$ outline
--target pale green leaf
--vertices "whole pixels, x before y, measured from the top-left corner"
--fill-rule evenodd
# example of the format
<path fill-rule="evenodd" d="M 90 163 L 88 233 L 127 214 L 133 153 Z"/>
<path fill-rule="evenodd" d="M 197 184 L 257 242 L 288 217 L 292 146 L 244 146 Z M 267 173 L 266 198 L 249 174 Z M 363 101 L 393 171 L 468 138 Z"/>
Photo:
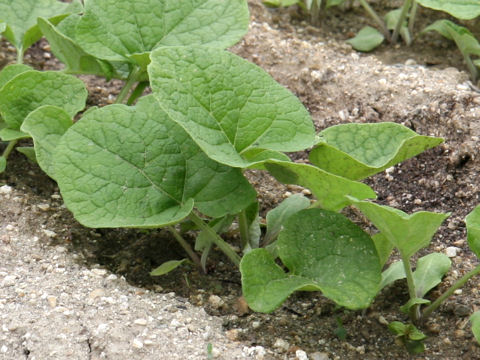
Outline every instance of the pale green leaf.
<path fill-rule="evenodd" d="M 37 163 L 37 161 L 34 148 L 29 146 L 25 147 L 18 146 L 14 149 L 19 152 L 23 154 L 31 161 L 35 163 Z"/>
<path fill-rule="evenodd" d="M 406 277 L 404 269 L 403 263 L 400 259 L 400 261 L 393 262 L 386 270 L 382 272 L 382 280 L 380 286 L 381 289 L 385 288 L 384 287 L 389 285 L 398 280 L 402 279 Z"/>
<path fill-rule="evenodd" d="M 269 244 L 274 241 L 283 227 L 283 225 L 288 218 L 301 210 L 308 208 L 310 205 L 310 200 L 302 195 L 300 194 L 294 194 L 283 201 L 275 208 L 269 211 L 266 216 L 266 220 L 267 230 L 263 241 L 264 245 Z"/>
<path fill-rule="evenodd" d="M 0 139 L 4 141 L 12 141 L 22 139 L 29 138 L 29 135 L 21 131 L 11 129 L 7 127 L 6 127 L 0 130 Z"/>
<path fill-rule="evenodd" d="M 239 170 L 220 165 L 206 157 L 184 131 L 161 110 L 152 95 L 140 99 L 136 106 L 110 105 L 90 112 L 67 131 L 56 148 L 54 173 L 67 206 L 81 223 L 90 227 L 157 227 L 175 223 L 187 217 L 194 206 L 205 215 L 216 217 L 239 212 L 254 200 L 255 192 Z"/>
<path fill-rule="evenodd" d="M 6 26 L 7 26 L 5 22 L 1 22 L 0 20 L 0 33 L 2 33 L 6 30 Z"/>
<path fill-rule="evenodd" d="M 378 233 L 372 236 L 372 240 L 373 240 L 376 248 L 379 255 L 380 261 L 380 265 L 383 267 L 389 258 L 391 254 L 394 247 L 382 233 Z"/>
<path fill-rule="evenodd" d="M 87 96 L 87 91 L 83 82 L 75 77 L 62 73 L 51 71 L 39 72 L 41 71 L 27 71 L 16 76 L 4 85 L 0 90 L 0 113 L 10 129 L 16 130 L 19 129 L 24 119 L 30 112 L 43 105 L 52 105 L 60 107 L 66 111 L 72 118 L 76 113 L 84 108 Z"/>
<path fill-rule="evenodd" d="M 430 300 L 422 298 L 414 297 L 416 298 L 410 298 L 407 303 L 401 306 L 400 309 L 403 313 L 408 314 L 410 313 L 412 307 L 416 306 L 417 305 L 421 305 L 430 304 L 431 302 Z"/>
<path fill-rule="evenodd" d="M 0 72 L 0 89 L 9 81 L 15 77 L 16 76 L 24 72 L 31 70 L 33 70 L 32 68 L 26 65 L 22 64 L 12 64 L 4 67 Z"/>
<path fill-rule="evenodd" d="M 264 0 L 263 2 L 266 6 L 275 7 L 286 7 L 297 4 L 301 2 L 301 0 Z"/>
<path fill-rule="evenodd" d="M 472 212 L 468 214 L 465 220 L 467 231 L 467 239 L 470 249 L 474 252 L 477 257 L 480 257 L 480 206 L 477 206 Z"/>
<path fill-rule="evenodd" d="M 62 109 L 55 106 L 47 105 L 38 108 L 30 113 L 24 121 L 20 129 L 29 134 L 33 138 L 36 157 L 38 163 L 41 169 L 51 178 L 55 179 L 53 165 L 53 157 L 56 147 L 65 133 L 73 124 L 72 117 Z"/>
<path fill-rule="evenodd" d="M 356 36 L 346 41 L 349 44 L 356 50 L 363 52 L 367 52 L 371 51 L 380 45 L 383 41 L 384 37 L 379 31 L 372 27 L 368 26 L 362 28 Z"/>
<path fill-rule="evenodd" d="M 179 47 L 181 48 L 160 48 L 151 53 L 151 63 L 148 68 L 153 92 L 162 107 L 174 121 L 180 124 L 207 155 L 218 162 L 237 167 L 253 165 L 241 155 L 257 149 L 280 151 L 295 151 L 302 150 L 312 145 L 314 140 L 314 132 L 313 123 L 306 109 L 296 97 L 275 81 L 261 68 L 231 53 L 217 49 Z"/>
<path fill-rule="evenodd" d="M 437 213 L 422 211 L 409 215 L 400 210 L 366 201 L 362 201 L 349 197 L 352 203 L 364 213 L 364 214 L 397 249 L 399 249 L 403 256 L 410 257 L 419 250 L 429 245 L 433 236 L 441 224 L 450 214 Z"/>
<path fill-rule="evenodd" d="M 344 195 L 350 195 L 360 199 L 372 198 L 376 198 L 376 194 L 368 185 L 335 175 L 313 166 L 306 164 L 270 160 L 264 164 L 272 176 L 273 176 L 279 181 L 285 184 L 296 184 L 308 188 L 317 199 L 321 206 L 325 209 L 336 211 L 341 209 L 351 203 Z"/>
<path fill-rule="evenodd" d="M 480 345 L 480 311 L 476 311 L 470 316 L 470 320 L 473 334 L 478 344 L 479 343 Z"/>
<path fill-rule="evenodd" d="M 394 165 L 418 154 L 443 142 L 442 138 L 422 136 L 400 124 L 386 122 L 384 123 L 360 124 L 355 123 L 343 124 L 330 127 L 320 133 L 320 141 L 310 153 L 310 161 L 315 165 L 329 172 L 354 180 L 359 180 L 384 170 Z"/>
<path fill-rule="evenodd" d="M 19 52 L 23 52 L 31 45 L 41 38 L 41 33 L 37 25 L 37 19 L 40 17 L 49 18 L 52 22 L 57 23 L 70 13 L 75 13 L 81 11 L 81 4 L 77 1 L 72 4 L 62 2 L 55 0 L 0 0 L 0 21 L 4 21 L 7 27 L 3 35 L 16 47 Z"/>
<path fill-rule="evenodd" d="M 432 253 L 420 258 L 419 258 L 416 265 L 416 269 L 413 273 L 413 277 L 416 291 L 416 297 L 421 298 L 425 295 L 432 289 L 440 283 L 443 277 L 449 270 L 451 266 L 451 261 L 445 254 L 439 253 Z"/>
<path fill-rule="evenodd" d="M 352 309 L 367 308 L 378 291 L 381 278 L 379 261 L 372 239 L 356 225 L 340 214 L 319 209 L 307 209 L 294 214 L 286 221 L 284 230 L 280 234 L 277 243 L 277 251 L 284 265 L 290 270 L 287 274 L 275 262 L 274 257 L 265 249 L 254 250 L 244 256 L 240 265 L 243 293 L 250 307 L 255 311 L 270 312 L 279 306 L 292 293 L 297 290 L 312 291 L 318 290 L 339 305 Z"/>
<path fill-rule="evenodd" d="M 64 34 L 48 20 L 43 18 L 38 18 L 38 25 L 42 32 L 49 42 L 51 49 L 54 54 L 66 67 L 64 72 L 78 74 L 92 74 L 106 77 L 108 79 L 113 76 L 113 70 L 111 65 L 92 56 L 86 53 L 75 41 Z M 62 23 L 70 19 L 80 19 L 80 16 L 72 15 L 62 21 Z"/>
<path fill-rule="evenodd" d="M 0 173 L 4 172 L 6 168 L 7 162 L 6 158 L 4 156 L 0 156 Z"/>
<path fill-rule="evenodd" d="M 151 277 L 152 276 L 161 276 L 166 274 L 172 271 L 181 265 L 185 263 L 188 263 L 188 259 L 183 259 L 181 260 L 172 260 L 165 262 L 161 265 L 150 272 Z"/>
<path fill-rule="evenodd" d="M 101 59 L 113 61 L 133 61 L 130 55 L 149 52 L 160 46 L 178 46 L 205 45 L 223 48 L 229 47 L 239 41 L 248 29 L 249 15 L 246 0 L 145 0 L 141 1 L 121 0 L 112 1 L 90 0 L 85 3 L 85 13 L 76 27 L 76 39 L 84 50 Z"/>
<path fill-rule="evenodd" d="M 466 27 L 460 26 L 448 20 L 442 19 L 443 20 L 438 20 L 429 26 L 425 28 L 422 32 L 432 31 L 436 31 L 446 38 L 454 41 L 464 57 L 471 55 L 475 55 L 480 56 L 480 45 L 475 37 Z"/>
<path fill-rule="evenodd" d="M 420 5 L 437 10 L 440 10 L 446 12 L 459 19 L 468 20 L 476 18 L 480 15 L 480 2 L 477 0 L 416 0 Z"/>

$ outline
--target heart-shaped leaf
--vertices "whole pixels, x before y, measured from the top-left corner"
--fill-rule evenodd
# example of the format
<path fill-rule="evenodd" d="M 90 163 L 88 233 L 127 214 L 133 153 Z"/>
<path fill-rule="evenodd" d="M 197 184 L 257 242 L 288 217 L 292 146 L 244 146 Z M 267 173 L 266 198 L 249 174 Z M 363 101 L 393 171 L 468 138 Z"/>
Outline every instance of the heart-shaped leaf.
<path fill-rule="evenodd" d="M 302 195 L 300 194 L 294 194 L 286 199 L 278 206 L 267 213 L 266 218 L 267 230 L 264 238 L 263 245 L 267 245 L 274 241 L 282 229 L 285 222 L 289 217 L 296 213 L 309 207 L 310 205 L 310 200 Z"/>
<path fill-rule="evenodd" d="M 477 206 L 465 219 L 466 226 L 467 230 L 467 239 L 470 249 L 474 252 L 477 257 L 480 257 L 480 206 Z"/>
<path fill-rule="evenodd" d="M 350 204 L 349 200 L 344 195 L 351 195 L 362 199 L 371 198 L 376 198 L 375 192 L 367 185 L 357 182 L 329 173 L 311 165 L 279 161 L 269 161 L 264 163 L 265 166 L 272 176 L 273 176 L 279 181 L 286 184 L 296 184 L 310 189 L 323 208 L 328 210 L 337 211 Z"/>
<path fill-rule="evenodd" d="M 9 81 L 15 77 L 16 76 L 24 72 L 31 70 L 33 70 L 32 68 L 26 65 L 22 64 L 11 64 L 3 68 L 0 72 L 0 89 Z"/>
<path fill-rule="evenodd" d="M 367 52 L 371 51 L 380 45 L 384 41 L 384 37 L 377 29 L 367 26 L 362 28 L 356 36 L 346 41 L 346 42 L 352 46 L 355 50 L 363 52 Z"/>
<path fill-rule="evenodd" d="M 152 52 L 151 63 L 148 68 L 152 89 L 162 108 L 167 111 L 171 118 L 182 126 L 209 157 L 221 163 L 237 167 L 247 167 L 253 163 L 241 156 L 255 149 L 282 151 L 295 151 L 304 149 L 312 145 L 314 140 L 314 130 L 312 121 L 307 111 L 297 98 L 274 80 L 262 69 L 231 53 L 216 49 L 201 47 L 194 48 L 179 47 L 175 48 L 161 48 Z"/>
<path fill-rule="evenodd" d="M 240 265 L 243 293 L 250 307 L 255 311 L 270 312 L 276 308 L 292 293 L 297 290 L 310 291 L 319 291 L 339 305 L 352 309 L 367 308 L 378 291 L 381 276 L 378 256 L 371 238 L 356 225 L 340 214 L 320 209 L 307 209 L 294 214 L 286 221 L 284 230 L 280 233 L 277 245 L 279 257 L 290 272 L 286 273 L 276 264 L 273 256 L 265 249 L 254 250 L 244 256 Z"/>
<path fill-rule="evenodd" d="M 406 277 L 403 263 L 400 259 L 400 261 L 396 261 L 391 264 L 386 270 L 382 272 L 382 280 L 380 286 L 381 290 L 382 289 L 386 286 L 391 284 L 396 281 L 402 279 Z"/>
<path fill-rule="evenodd" d="M 315 165 L 329 172 L 354 180 L 359 180 L 384 170 L 443 142 L 441 138 L 422 136 L 400 124 L 386 122 L 384 123 L 363 124 L 351 123 L 329 127 L 320 133 L 320 141 L 310 153 L 310 161 Z"/>
<path fill-rule="evenodd" d="M 0 90 L 0 113 L 10 129 L 17 130 L 19 129 L 23 121 L 30 112 L 43 105 L 52 105 L 57 106 L 65 110 L 71 118 L 79 111 L 83 109 L 88 95 L 84 83 L 80 80 L 70 75 L 52 71 L 41 72 L 32 70 L 24 72 L 16 76 L 5 84 Z"/>
<path fill-rule="evenodd" d="M 153 97 L 149 96 L 141 99 L 136 106 L 112 105 L 91 111 L 67 131 L 56 148 L 54 173 L 67 206 L 81 223 L 90 227 L 157 227 L 178 222 L 189 215 L 194 205 L 204 214 L 214 217 L 237 213 L 255 200 L 255 192 L 239 170 L 221 165 L 206 157 L 184 131 L 161 110 Z"/>
<path fill-rule="evenodd" d="M 90 0 L 85 3 L 85 12 L 76 28 L 76 39 L 85 51 L 101 59 L 112 61 L 127 61 L 135 63 L 130 55 L 146 53 L 160 46 L 176 46 L 207 45 L 222 48 L 226 48 L 238 42 L 248 29 L 249 15 L 246 1 L 236 0 L 145 0 L 141 1 L 121 0 L 112 1 Z"/>
<path fill-rule="evenodd" d="M 7 127 L 6 127 L 0 130 L 0 139 L 4 141 L 9 141 L 18 140 L 26 138 L 29 138 L 29 135 L 21 131 L 11 129 Z"/>
<path fill-rule="evenodd" d="M 37 18 L 42 17 L 50 19 L 53 23 L 57 23 L 69 14 L 80 12 L 82 8 L 81 4 L 77 1 L 69 4 L 55 0 L 0 0 L 0 21 L 6 22 L 6 28 L 3 34 L 17 49 L 19 54 L 19 58 L 23 58 L 23 53 L 27 48 L 40 39 L 42 35 L 37 25 Z"/>
<path fill-rule="evenodd" d="M 72 117 L 62 109 L 58 107 L 49 105 L 45 105 L 31 112 L 24 121 L 20 129 L 29 134 L 33 139 L 36 158 L 41 169 L 51 178 L 55 179 L 53 165 L 53 157 L 56 147 L 65 133 L 73 124 Z"/>
<path fill-rule="evenodd" d="M 479 1 L 475 0 L 416 0 L 420 5 L 437 10 L 440 10 L 448 13 L 459 19 L 469 20 L 478 17 L 480 14 L 480 5 Z"/>
<path fill-rule="evenodd" d="M 103 76 L 109 79 L 113 76 L 113 70 L 111 65 L 104 61 L 102 61 L 86 53 L 74 40 L 63 33 L 53 24 L 46 19 L 42 18 L 38 18 L 38 25 L 51 46 L 52 51 L 59 60 L 66 65 L 65 72 L 77 74 L 90 74 Z M 81 16 L 72 15 L 62 21 L 78 22 Z"/>
<path fill-rule="evenodd" d="M 428 246 L 434 234 L 442 223 L 450 214 L 437 213 L 422 211 L 409 215 L 400 210 L 366 201 L 360 201 L 351 197 L 348 197 L 356 207 L 362 211 L 367 217 L 402 254 L 402 256 L 409 257 L 424 247 Z"/>

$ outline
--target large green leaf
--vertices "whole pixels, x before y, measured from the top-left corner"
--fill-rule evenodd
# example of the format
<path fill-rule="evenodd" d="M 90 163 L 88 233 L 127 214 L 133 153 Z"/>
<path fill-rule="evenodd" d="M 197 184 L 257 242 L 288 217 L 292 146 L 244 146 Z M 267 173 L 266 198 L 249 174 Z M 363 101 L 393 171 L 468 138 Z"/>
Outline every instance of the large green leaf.
<path fill-rule="evenodd" d="M 76 30 L 76 39 L 84 50 L 101 59 L 113 61 L 127 61 L 135 63 L 131 55 L 147 53 L 159 46 L 176 46 L 207 45 L 221 48 L 225 48 L 238 42 L 248 29 L 249 15 L 246 0 L 144 0 L 140 1 L 122 0 L 90 0 L 85 2 L 85 12 L 78 24 Z"/>
<path fill-rule="evenodd" d="M 55 179 L 53 165 L 53 157 L 56 147 L 65 133 L 73 124 L 71 116 L 62 109 L 58 107 L 49 105 L 45 105 L 31 112 L 24 121 L 20 129 L 29 134 L 33 139 L 36 159 L 41 169 L 49 176 Z"/>
<path fill-rule="evenodd" d="M 477 0 L 416 0 L 420 5 L 437 10 L 440 10 L 446 12 L 459 19 L 469 20 L 478 17 L 480 14 L 480 2 Z"/>
<path fill-rule="evenodd" d="M 44 18 L 38 18 L 38 25 L 51 46 L 52 51 L 55 55 L 66 67 L 64 72 L 78 74 L 91 74 L 103 76 L 108 79 L 113 76 L 113 69 L 108 63 L 100 60 L 86 53 L 74 40 L 63 33 L 53 24 Z M 72 15 L 63 21 L 77 21 L 81 18 L 76 15 Z"/>
<path fill-rule="evenodd" d="M 411 256 L 424 247 L 428 246 L 434 234 L 442 223 L 450 214 L 437 213 L 422 211 L 409 215 L 400 210 L 366 201 L 362 201 L 349 197 L 353 204 L 363 212 L 366 216 L 397 249 L 399 249 L 403 256 L 407 257 Z"/>
<path fill-rule="evenodd" d="M 255 192 L 239 170 L 221 165 L 207 158 L 185 132 L 162 111 L 151 95 L 140 100 L 136 106 L 112 105 L 91 111 L 67 131 L 56 148 L 54 173 L 67 206 L 81 223 L 90 227 L 155 227 L 175 223 L 188 216 L 194 205 L 204 214 L 215 217 L 238 212 L 255 200 Z"/>
<path fill-rule="evenodd" d="M 10 129 L 18 130 L 26 116 L 32 111 L 43 105 L 52 105 L 60 107 L 66 111 L 71 118 L 79 111 L 84 108 L 88 93 L 83 82 L 75 77 L 62 73 L 51 71 L 39 72 L 41 71 L 26 71 L 16 76 L 4 85 L 0 90 L 0 113 Z"/>
<path fill-rule="evenodd" d="M 32 68 L 26 65 L 22 64 L 11 64 L 3 68 L 0 72 L 0 89 L 9 81 L 15 77 L 16 76 L 24 72 L 31 70 L 33 70 Z"/>
<path fill-rule="evenodd" d="M 368 185 L 335 175 L 313 166 L 306 164 L 302 164 L 290 162 L 269 160 L 264 164 L 268 171 L 279 181 L 286 184 L 296 184 L 310 189 L 313 194 L 324 209 L 335 211 L 339 210 L 351 203 L 344 195 L 350 195 L 361 199 L 372 198 L 376 198 L 376 194 Z"/>
<path fill-rule="evenodd" d="M 435 31 L 439 33 L 446 38 L 454 41 L 461 52 L 463 56 L 475 55 L 480 56 L 480 45 L 476 38 L 466 27 L 460 26 L 448 20 L 442 19 L 443 20 L 438 20 L 429 26 L 425 28 L 422 32 Z"/>
<path fill-rule="evenodd" d="M 356 36 L 346 41 L 346 43 L 350 44 L 354 49 L 363 52 L 367 52 L 371 51 L 380 45 L 383 41 L 384 37 L 378 30 L 374 28 L 369 26 L 364 26 L 359 32 Z"/>
<path fill-rule="evenodd" d="M 367 308 L 378 291 L 381 275 L 378 256 L 371 238 L 356 225 L 340 214 L 320 209 L 307 209 L 294 214 L 286 221 L 284 230 L 280 233 L 277 245 L 279 257 L 290 272 L 286 273 L 276 264 L 272 255 L 266 249 L 258 249 L 244 255 L 240 265 L 243 293 L 250 307 L 255 311 L 270 312 L 276 308 L 292 293 L 298 290 L 319 291 L 339 305 L 352 309 Z"/>
<path fill-rule="evenodd" d="M 31 45 L 40 39 L 42 35 L 37 25 L 37 18 L 42 17 L 49 18 L 53 23 L 57 23 L 68 14 L 81 11 L 82 5 L 77 1 L 71 4 L 52 0 L 0 0 L 0 21 L 4 21 L 7 26 L 3 34 L 17 49 L 21 54 Z"/>
<path fill-rule="evenodd" d="M 468 214 L 465 220 L 467 231 L 467 239 L 470 249 L 474 252 L 477 257 L 480 257 L 480 204 L 472 212 Z"/>
<path fill-rule="evenodd" d="M 307 111 L 296 97 L 270 77 L 267 73 L 257 66 L 231 53 L 216 49 L 202 47 L 192 48 L 181 47 L 177 48 L 159 48 L 152 53 L 152 62 L 148 68 L 153 92 L 159 102 L 168 114 L 186 130 L 208 156 L 217 161 L 231 166 L 244 167 L 253 164 L 241 156 L 255 148 L 279 151 L 295 151 L 304 149 L 312 145 L 314 140 L 314 130 L 312 121 Z"/>
<path fill-rule="evenodd" d="M 282 229 L 285 222 L 289 217 L 296 213 L 309 207 L 310 205 L 310 200 L 302 195 L 300 194 L 294 194 L 286 199 L 279 205 L 275 208 L 268 212 L 266 216 L 266 220 L 267 230 L 264 237 L 264 244 L 269 244 L 274 241 Z"/>
<path fill-rule="evenodd" d="M 363 124 L 350 123 L 329 127 L 320 133 L 320 141 L 310 153 L 310 161 L 315 165 L 329 172 L 355 180 L 359 180 L 379 172 L 416 155 L 443 142 L 441 138 L 422 136 L 418 135 L 413 131 L 399 124 L 386 122 L 385 123 Z"/>

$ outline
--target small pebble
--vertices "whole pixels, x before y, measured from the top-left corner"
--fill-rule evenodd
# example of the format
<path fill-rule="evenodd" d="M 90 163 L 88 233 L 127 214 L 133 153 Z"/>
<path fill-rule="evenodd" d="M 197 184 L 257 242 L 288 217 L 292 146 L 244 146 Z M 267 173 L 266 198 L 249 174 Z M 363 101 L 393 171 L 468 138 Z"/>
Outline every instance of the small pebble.
<path fill-rule="evenodd" d="M 92 299 L 92 300 L 105 295 L 105 291 L 104 290 L 99 288 L 94 290 L 89 294 L 89 298 Z"/>
<path fill-rule="evenodd" d="M 54 238 L 58 235 L 55 232 L 47 229 L 44 229 L 43 232 L 47 237 L 52 238 Z"/>
<path fill-rule="evenodd" d="M 144 345 L 143 342 L 136 338 L 133 341 L 132 345 L 133 347 L 138 349 L 142 349 Z"/>
<path fill-rule="evenodd" d="M 37 206 L 40 210 L 44 211 L 48 211 L 50 209 L 50 205 L 48 204 L 38 204 Z"/>
<path fill-rule="evenodd" d="M 280 338 L 277 338 L 273 346 L 275 348 L 279 350 L 287 352 L 286 351 L 289 349 L 290 345 L 288 342 Z"/>
<path fill-rule="evenodd" d="M 466 305 L 462 304 L 456 304 L 453 311 L 456 316 L 463 317 L 470 315 L 471 311 L 470 307 Z"/>
<path fill-rule="evenodd" d="M 452 246 L 445 248 L 445 253 L 448 257 L 452 258 L 457 256 L 457 253 L 460 249 L 456 247 Z"/>
<path fill-rule="evenodd" d="M 2 194 L 6 195 L 11 193 L 12 191 L 12 187 L 11 187 L 7 185 L 4 185 L 0 187 L 0 194 Z"/>
<path fill-rule="evenodd" d="M 208 300 L 209 303 L 213 309 L 217 309 L 217 310 L 223 306 L 224 304 L 224 302 L 219 296 L 215 295 L 210 295 L 209 299 Z"/>
<path fill-rule="evenodd" d="M 297 359 L 300 360 L 308 360 L 308 357 L 305 351 L 301 350 L 297 350 L 295 353 Z"/>
<path fill-rule="evenodd" d="M 48 303 L 51 308 L 55 308 L 57 304 L 57 298 L 54 296 L 48 296 L 47 299 Z"/>
<path fill-rule="evenodd" d="M 3 286 L 1 287 L 6 287 L 15 285 L 15 280 L 16 280 L 15 276 L 11 275 L 6 275 L 8 276 L 5 276 L 1 284 Z"/>
<path fill-rule="evenodd" d="M 108 270 L 95 268 L 91 270 L 92 273 L 99 276 L 105 276 L 107 273 L 107 271 Z"/>
<path fill-rule="evenodd" d="M 310 360 L 330 360 L 330 358 L 328 354 L 324 352 L 315 352 L 310 354 Z"/>
<path fill-rule="evenodd" d="M 135 325 L 146 326 L 147 324 L 147 320 L 143 318 L 138 318 L 140 319 L 136 319 L 134 322 Z"/>
<path fill-rule="evenodd" d="M 229 340 L 233 341 L 237 341 L 238 339 L 239 334 L 239 330 L 237 329 L 231 329 L 226 331 L 226 336 Z"/>
<path fill-rule="evenodd" d="M 380 315 L 378 319 L 378 321 L 380 324 L 388 326 L 389 322 L 386 320 L 384 316 Z"/>

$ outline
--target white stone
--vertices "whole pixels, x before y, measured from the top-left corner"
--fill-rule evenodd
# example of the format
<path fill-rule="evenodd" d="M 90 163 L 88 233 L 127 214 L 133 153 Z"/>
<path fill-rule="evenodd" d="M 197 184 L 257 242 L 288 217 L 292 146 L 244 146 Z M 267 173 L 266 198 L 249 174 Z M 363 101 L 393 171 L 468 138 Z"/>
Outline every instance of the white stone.
<path fill-rule="evenodd" d="M 298 360 L 308 360 L 308 357 L 305 351 L 301 350 L 297 350 L 295 354 Z"/>
<path fill-rule="evenodd" d="M 138 318 L 140 319 L 136 319 L 134 322 L 135 326 L 136 325 L 144 326 L 147 325 L 147 320 L 142 318 Z"/>
<path fill-rule="evenodd" d="M 135 348 L 139 349 L 143 348 L 144 344 L 139 339 L 135 338 L 133 341 L 132 346 Z"/>
<path fill-rule="evenodd" d="M 58 235 L 55 232 L 47 229 L 44 229 L 43 232 L 47 237 L 52 238 L 56 237 Z"/>
<path fill-rule="evenodd" d="M 0 187 L 0 194 L 10 194 L 12 191 L 12 187 L 11 187 L 7 185 L 4 185 Z"/>
<path fill-rule="evenodd" d="M 3 287 L 12 286 L 15 284 L 15 280 L 16 280 L 15 276 L 11 275 L 8 275 L 3 279 L 2 284 Z"/>
<path fill-rule="evenodd" d="M 281 350 L 286 351 L 289 349 L 290 345 L 288 342 L 280 338 L 277 338 L 273 346 L 275 348 Z"/>
<path fill-rule="evenodd" d="M 448 257 L 452 258 L 457 256 L 457 252 L 462 249 L 452 246 L 445 248 L 445 252 Z"/>

